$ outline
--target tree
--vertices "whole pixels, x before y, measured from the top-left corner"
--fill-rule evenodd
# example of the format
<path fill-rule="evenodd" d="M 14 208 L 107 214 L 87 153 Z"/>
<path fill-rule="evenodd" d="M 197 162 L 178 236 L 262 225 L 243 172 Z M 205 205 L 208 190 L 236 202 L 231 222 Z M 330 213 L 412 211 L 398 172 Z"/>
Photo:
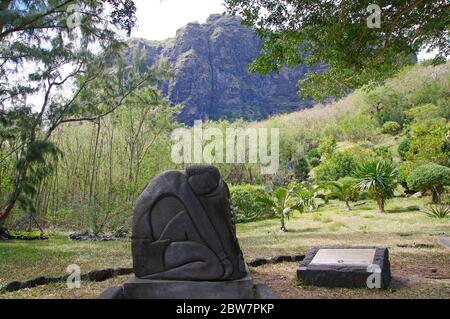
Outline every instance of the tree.
<path fill-rule="evenodd" d="M 422 49 L 437 50 L 439 55 L 433 60 L 435 64 L 445 62 L 450 50 L 447 42 L 449 31 L 447 18 L 449 5 L 446 0 L 416 0 L 378 1 L 376 6 L 370 0 L 360 1 L 268 0 L 225 0 L 227 13 L 241 15 L 245 24 L 256 29 L 264 43 L 260 55 L 251 66 L 251 70 L 265 74 L 278 71 L 284 66 L 294 67 L 300 64 L 312 66 L 326 64 L 321 73 L 310 73 L 300 84 L 300 91 L 302 95 L 312 96 L 317 99 L 332 96 L 341 97 L 351 90 L 365 85 L 380 82 L 393 75 L 404 66 L 413 62 L 414 58 Z M 367 23 L 376 22 L 378 7 L 381 15 L 380 25 Z"/>
<path fill-rule="evenodd" d="M 288 231 L 285 225 L 285 219 L 290 217 L 293 211 L 302 211 L 303 207 L 298 204 L 295 200 L 293 196 L 293 187 L 289 188 L 279 187 L 274 192 L 272 196 L 267 195 L 257 197 L 257 201 L 262 203 L 266 205 L 272 210 L 274 214 L 280 218 L 281 226 L 280 228 L 281 232 L 286 232 Z"/>
<path fill-rule="evenodd" d="M 407 180 L 408 188 L 419 191 L 426 191 L 428 190 L 432 192 L 433 203 L 437 204 L 441 204 L 441 194 L 443 191 L 445 186 L 450 186 L 450 168 L 440 165 L 432 163 L 427 163 L 429 164 L 422 165 L 418 167 L 408 176 Z"/>
<path fill-rule="evenodd" d="M 357 182 L 355 178 L 349 177 L 345 177 L 336 182 L 330 182 L 326 184 L 331 191 L 331 193 L 327 194 L 327 198 L 337 198 L 340 200 L 345 202 L 348 211 L 351 211 L 352 209 L 349 202 L 356 202 L 359 197 L 359 192 L 357 188 Z"/>
<path fill-rule="evenodd" d="M 385 213 L 385 204 L 386 200 L 394 197 L 394 191 L 396 184 L 397 172 L 397 168 L 392 162 L 380 161 L 371 161 L 359 167 L 356 175 L 359 178 L 358 187 L 360 191 L 367 191 L 370 195 L 374 197 L 381 213 Z"/>
<path fill-rule="evenodd" d="M 123 30 L 129 35 L 135 24 L 135 4 L 129 0 L 105 0 L 101 1 L 79 0 L 55 0 L 47 1 L 31 0 L 19 1 L 7 0 L 0 3 L 0 106 L 1 140 L 4 145 L 13 146 L 1 162 L 11 156 L 15 157 L 15 175 L 9 189 L 6 203 L 1 203 L 0 214 L 0 225 L 4 223 L 18 201 L 25 209 L 32 209 L 31 204 L 36 193 L 37 184 L 51 172 L 51 158 L 56 159 L 58 151 L 49 138 L 62 123 L 82 121 L 96 121 L 118 108 L 129 93 L 146 82 L 144 80 L 128 81 L 127 72 L 111 66 L 122 49 L 122 38 L 117 30 Z M 83 98 L 92 82 L 109 84 L 102 89 L 96 88 L 95 101 L 100 103 L 92 103 Z"/>

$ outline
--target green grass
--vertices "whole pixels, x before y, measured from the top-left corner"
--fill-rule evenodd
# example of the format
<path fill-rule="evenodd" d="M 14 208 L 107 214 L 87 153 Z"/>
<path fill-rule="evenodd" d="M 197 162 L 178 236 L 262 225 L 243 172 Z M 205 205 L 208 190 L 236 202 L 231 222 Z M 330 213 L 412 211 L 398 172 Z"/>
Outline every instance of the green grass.
<path fill-rule="evenodd" d="M 334 298 L 338 291 L 341 297 L 384 298 L 416 298 L 426 293 L 428 297 L 443 298 L 450 298 L 450 250 L 436 245 L 436 236 L 444 234 L 450 235 L 450 219 L 437 219 L 428 217 L 418 210 L 431 199 L 398 198 L 388 202 L 386 214 L 378 213 L 375 203 L 368 201 L 363 205 L 354 207 L 354 211 L 348 212 L 343 203 L 335 201 L 313 213 L 297 214 L 287 222 L 288 233 L 279 233 L 279 221 L 275 219 L 237 225 L 238 237 L 246 259 L 305 253 L 313 247 L 373 246 L 389 246 L 394 277 L 394 292 L 376 292 L 365 290 L 332 290 L 323 288 L 299 287 L 293 285 L 297 263 L 266 266 L 252 269 L 255 281 L 269 284 L 283 298 Z M 79 264 L 83 273 L 96 269 L 131 266 L 130 242 L 73 242 L 68 239 L 68 234 L 53 234 L 49 241 L 0 241 L 0 285 L 15 280 L 24 280 L 46 275 L 62 275 L 69 264 Z M 55 284 L 17 292 L 0 294 L 0 298 L 93 298 L 109 285 L 119 284 L 127 279 L 122 277 L 113 279 L 103 283 L 84 283 L 81 290 L 71 291 L 62 284 Z M 401 248 L 397 245 L 413 245 L 414 243 L 432 245 L 432 248 Z M 437 273 L 431 273 L 429 269 L 437 269 Z"/>

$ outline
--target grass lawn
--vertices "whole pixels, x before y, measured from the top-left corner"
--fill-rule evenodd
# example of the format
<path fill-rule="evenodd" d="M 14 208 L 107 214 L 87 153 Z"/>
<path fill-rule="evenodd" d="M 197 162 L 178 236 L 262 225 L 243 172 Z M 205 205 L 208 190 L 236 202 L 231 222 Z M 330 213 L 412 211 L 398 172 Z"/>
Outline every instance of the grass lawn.
<path fill-rule="evenodd" d="M 398 198 L 388 202 L 386 215 L 378 213 L 374 202 L 369 201 L 365 204 L 357 207 L 351 212 L 345 211 L 343 203 L 333 202 L 315 212 L 295 216 L 287 222 L 288 233 L 284 234 L 280 233 L 278 220 L 270 220 L 238 225 L 238 235 L 242 249 L 247 260 L 258 257 L 270 257 L 278 255 L 306 253 L 311 247 L 386 246 L 390 249 L 391 266 L 394 279 L 390 289 L 385 291 L 376 291 L 364 289 L 334 289 L 298 286 L 295 281 L 295 274 L 298 263 L 288 263 L 269 265 L 251 269 L 256 282 L 268 284 L 282 298 L 450 298 L 450 250 L 437 245 L 436 237 L 440 235 L 450 235 L 450 219 L 441 220 L 430 218 L 419 212 L 419 208 L 431 199 Z M 119 267 L 131 267 L 130 242 L 73 242 L 68 239 L 68 234 L 56 233 L 47 241 L 34 242 L 12 241 L 0 241 L 0 286 L 10 281 L 30 279 L 45 275 L 63 275 L 68 264 L 79 264 L 83 273 L 96 269 Z M 0 294 L 0 298 L 96 298 L 106 287 L 123 283 L 128 276 L 114 278 L 101 283 L 83 282 L 81 289 L 68 290 L 64 283 L 54 284 L 16 292 Z"/>

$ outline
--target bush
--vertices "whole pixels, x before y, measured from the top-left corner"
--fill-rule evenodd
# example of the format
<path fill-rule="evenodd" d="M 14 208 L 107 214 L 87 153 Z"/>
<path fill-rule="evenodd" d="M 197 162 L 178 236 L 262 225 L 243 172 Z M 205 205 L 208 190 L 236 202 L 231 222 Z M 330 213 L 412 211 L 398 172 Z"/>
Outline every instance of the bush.
<path fill-rule="evenodd" d="M 441 194 L 443 191 L 445 186 L 450 186 L 450 168 L 440 165 L 432 163 L 427 163 L 429 164 L 422 165 L 418 167 L 408 176 L 407 181 L 408 188 L 417 191 L 431 191 L 433 195 L 433 202 L 437 204 L 441 202 Z"/>
<path fill-rule="evenodd" d="M 405 188 L 408 193 L 409 190 L 407 180 L 408 176 L 419 166 L 425 164 L 424 162 L 416 161 L 404 161 L 399 165 L 398 170 L 398 181 L 401 185 L 401 186 Z"/>
<path fill-rule="evenodd" d="M 401 142 L 399 145 L 397 150 L 399 155 L 401 158 L 401 159 L 405 161 L 407 159 L 407 155 L 410 149 L 411 138 L 409 137 Z"/>
<path fill-rule="evenodd" d="M 320 159 L 320 154 L 317 148 L 314 148 L 310 150 L 307 154 L 308 159 L 310 160 L 314 158 Z"/>
<path fill-rule="evenodd" d="M 385 134 L 395 135 L 399 133 L 401 129 L 401 125 L 397 122 L 393 121 L 387 121 L 389 122 L 384 123 L 382 128 L 382 132 Z"/>
<path fill-rule="evenodd" d="M 427 207 L 423 210 L 423 213 L 430 217 L 442 219 L 445 218 L 450 217 L 450 205 L 446 204 L 438 204 L 436 205 L 431 205 Z"/>
<path fill-rule="evenodd" d="M 311 158 L 309 162 L 312 167 L 316 167 L 320 165 L 321 161 L 319 158 Z"/>
<path fill-rule="evenodd" d="M 129 234 L 129 228 L 126 226 L 123 225 L 118 227 L 113 231 L 113 236 L 117 238 L 126 238 Z"/>
<path fill-rule="evenodd" d="M 301 181 L 304 181 L 308 179 L 310 168 L 309 164 L 306 158 L 307 157 L 301 156 L 296 162 L 294 168 L 294 172 L 295 178 Z"/>
<path fill-rule="evenodd" d="M 263 187 L 259 186 L 247 185 L 239 185 L 231 186 L 230 189 L 232 204 L 235 214 L 237 223 L 243 223 L 255 221 L 260 220 L 266 218 L 272 217 L 271 209 L 265 204 L 257 201 L 257 198 L 265 196 L 265 191 Z"/>
<path fill-rule="evenodd" d="M 327 160 L 323 162 L 316 168 L 315 173 L 315 177 L 320 181 L 335 181 L 339 179 L 347 176 L 351 176 L 354 172 L 358 165 L 375 157 L 375 155 L 373 151 L 357 146 L 341 151 L 335 153 Z"/>
<path fill-rule="evenodd" d="M 318 148 L 318 151 L 321 157 L 329 158 L 335 151 L 337 147 L 337 143 L 336 140 L 333 135 L 329 135 L 325 138 L 324 138 Z"/>

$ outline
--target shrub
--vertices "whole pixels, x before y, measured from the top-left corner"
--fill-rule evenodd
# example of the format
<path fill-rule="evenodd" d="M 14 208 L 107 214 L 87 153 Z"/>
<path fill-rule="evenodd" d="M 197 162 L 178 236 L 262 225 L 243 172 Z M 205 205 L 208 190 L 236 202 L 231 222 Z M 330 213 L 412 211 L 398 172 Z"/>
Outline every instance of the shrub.
<path fill-rule="evenodd" d="M 375 157 L 375 153 L 373 151 L 357 146 L 351 148 L 334 153 L 330 158 L 324 161 L 316 168 L 315 172 L 315 176 L 317 180 L 322 181 L 335 181 L 339 179 L 347 176 L 351 176 L 354 172 L 358 165 Z"/>
<path fill-rule="evenodd" d="M 430 217 L 443 219 L 444 218 L 450 217 L 450 205 L 446 204 L 439 204 L 435 205 L 431 205 L 425 208 L 423 212 L 424 213 L 428 216 Z"/>
<path fill-rule="evenodd" d="M 319 158 L 311 158 L 309 162 L 312 167 L 316 167 L 320 165 L 321 162 Z"/>
<path fill-rule="evenodd" d="M 310 150 L 307 154 L 308 159 L 310 160 L 314 158 L 320 159 L 320 154 L 317 148 L 314 148 Z"/>
<path fill-rule="evenodd" d="M 448 147 L 448 134 L 449 126 L 442 118 L 441 120 L 414 123 L 411 128 L 411 134 L 412 136 L 408 153 L 407 153 L 406 157 L 411 160 L 423 160 L 423 161 L 435 163 L 446 166 L 450 166 L 450 150 Z"/>
<path fill-rule="evenodd" d="M 395 135 L 399 133 L 401 129 L 401 125 L 397 122 L 393 121 L 387 121 L 389 122 L 384 123 L 382 128 L 382 132 L 385 134 Z"/>
<path fill-rule="evenodd" d="M 411 138 L 409 137 L 408 137 L 400 143 L 397 150 L 399 155 L 401 158 L 401 159 L 405 161 L 407 159 L 407 155 L 410 149 Z"/>
<path fill-rule="evenodd" d="M 113 231 L 113 236 L 117 238 L 126 238 L 129 234 L 129 228 L 127 226 L 123 225 L 118 227 Z"/>
<path fill-rule="evenodd" d="M 265 195 L 265 191 L 263 187 L 244 184 L 246 185 L 239 185 L 231 186 L 230 189 L 232 204 L 236 217 L 236 223 L 244 223 L 259 220 L 265 218 L 272 217 L 271 209 L 264 203 L 257 201 L 257 198 Z"/>
<path fill-rule="evenodd" d="M 425 162 L 417 161 L 404 161 L 399 165 L 398 170 L 398 181 L 401 185 L 403 187 L 408 191 L 409 191 L 407 180 L 408 176 L 419 166 L 425 164 Z"/>
<path fill-rule="evenodd" d="M 294 172 L 295 178 L 301 181 L 304 181 L 308 179 L 309 174 L 310 170 L 310 166 L 306 158 L 307 157 L 301 156 L 296 162 L 294 168 Z"/>
<path fill-rule="evenodd" d="M 433 203 L 439 204 L 441 201 L 441 194 L 443 191 L 445 186 L 450 186 L 450 168 L 440 165 L 433 163 L 428 163 L 418 167 L 408 176 L 407 180 L 407 184 L 409 188 L 417 191 L 431 191 L 433 195 Z"/>
<path fill-rule="evenodd" d="M 346 176 L 350 176 L 354 171 L 357 166 L 356 162 L 352 154 L 345 152 L 341 151 L 334 154 L 333 157 L 319 165 L 315 172 L 316 179 L 320 181 L 335 181 L 341 178 Z"/>
<path fill-rule="evenodd" d="M 322 158 L 323 157 L 330 157 L 335 151 L 337 147 L 337 143 L 336 140 L 333 135 L 329 135 L 325 138 L 324 138 L 318 148 L 318 151 Z"/>

